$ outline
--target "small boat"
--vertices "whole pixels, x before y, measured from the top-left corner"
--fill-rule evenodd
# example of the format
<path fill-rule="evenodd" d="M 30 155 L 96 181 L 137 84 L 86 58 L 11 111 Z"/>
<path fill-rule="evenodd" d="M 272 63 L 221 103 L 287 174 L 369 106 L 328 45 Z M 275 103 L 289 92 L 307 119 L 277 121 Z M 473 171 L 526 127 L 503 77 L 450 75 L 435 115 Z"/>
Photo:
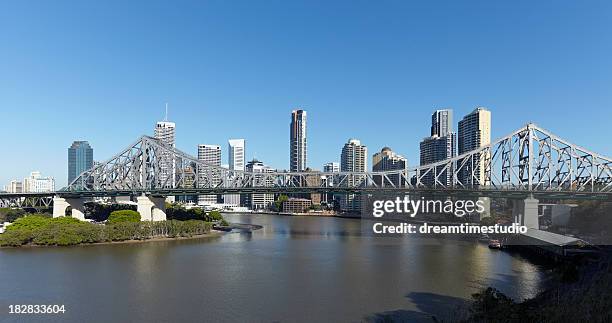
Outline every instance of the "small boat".
<path fill-rule="evenodd" d="M 489 236 L 486 234 L 484 234 L 482 235 L 478 238 L 479 243 L 480 242 L 487 243 L 491 240 Z"/>
<path fill-rule="evenodd" d="M 498 240 L 490 240 L 488 246 L 491 249 L 501 249 L 502 246 L 500 241 Z"/>

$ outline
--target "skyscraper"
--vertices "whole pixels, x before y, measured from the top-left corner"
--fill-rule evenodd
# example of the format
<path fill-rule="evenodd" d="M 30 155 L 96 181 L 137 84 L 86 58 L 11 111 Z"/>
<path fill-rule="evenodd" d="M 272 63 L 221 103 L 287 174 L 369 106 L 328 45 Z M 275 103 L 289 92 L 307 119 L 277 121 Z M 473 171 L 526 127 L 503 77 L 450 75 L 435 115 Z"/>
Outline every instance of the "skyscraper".
<path fill-rule="evenodd" d="M 229 170 L 245 171 L 245 139 L 230 139 L 228 142 L 228 160 Z"/>
<path fill-rule="evenodd" d="M 491 143 L 491 112 L 483 107 L 477 107 L 474 111 L 467 115 L 459 122 L 458 137 L 458 154 L 460 155 L 487 145 Z M 489 185 L 489 180 L 485 177 L 484 165 L 480 164 L 474 171 L 475 179 L 471 176 L 471 164 L 467 163 L 461 170 L 459 174 L 459 179 L 463 185 Z M 480 156 L 481 159 L 487 159 L 491 156 Z"/>
<path fill-rule="evenodd" d="M 211 186 L 215 186 L 219 184 L 221 179 L 221 174 L 220 170 L 221 164 L 221 147 L 218 145 L 212 145 L 200 144 L 198 147 L 198 160 L 206 164 L 205 166 L 199 165 L 198 164 L 197 171 L 200 187 L 204 187 L 204 182 L 202 179 L 206 178 Z M 198 198 L 198 204 L 214 204 L 218 202 L 217 195 L 200 195 Z"/>
<path fill-rule="evenodd" d="M 423 139 L 420 144 L 420 164 L 422 166 L 451 158 L 456 155 L 456 135 L 453 131 L 453 112 L 449 109 L 435 111 L 432 115 L 432 120 L 430 136 Z M 439 171 L 435 173 L 440 175 L 438 179 L 443 185 L 450 185 L 452 178 L 452 170 L 446 169 L 440 167 Z M 422 179 L 423 183 L 427 185 L 432 185 L 434 180 L 434 173 L 432 172 Z"/>
<path fill-rule="evenodd" d="M 245 139 L 230 139 L 228 142 L 228 166 L 230 170 L 241 171 L 245 170 Z M 239 206 L 240 204 L 240 194 L 226 194 L 223 201 L 225 204 L 229 204 Z M 235 176 L 238 174 L 232 174 Z"/>
<path fill-rule="evenodd" d="M 436 110 L 432 115 L 432 120 L 431 131 L 430 135 L 433 136 L 443 137 L 447 135 L 452 132 L 453 126 L 453 111 L 449 109 L 444 109 L 442 110 Z"/>
<path fill-rule="evenodd" d="M 173 158 L 171 153 L 167 152 L 162 152 L 160 158 L 160 168 L 159 183 L 165 187 L 175 187 L 176 162 Z M 174 122 L 161 121 L 156 124 L 154 137 L 163 144 L 171 148 L 175 148 L 175 134 L 176 126 Z"/>
<path fill-rule="evenodd" d="M 367 162 L 368 158 L 367 153 L 367 147 L 361 143 L 358 139 L 350 139 L 343 147 L 341 155 L 341 172 L 367 172 Z M 341 210 L 349 212 L 357 212 L 361 211 L 361 202 L 355 194 L 346 194 L 341 199 Z M 359 185 L 366 180 L 365 175 L 357 175 L 353 176 L 350 176 L 347 180 L 349 186 L 355 186 Z"/>
<path fill-rule="evenodd" d="M 307 125 L 307 112 L 303 110 L 296 110 L 292 111 L 290 127 L 290 172 L 297 172 L 306 170 L 307 160 L 307 137 L 306 133 Z"/>
<path fill-rule="evenodd" d="M 93 166 L 93 150 L 87 141 L 74 141 L 68 149 L 68 184 L 72 183 L 80 174 L 87 170 L 91 169 Z"/>

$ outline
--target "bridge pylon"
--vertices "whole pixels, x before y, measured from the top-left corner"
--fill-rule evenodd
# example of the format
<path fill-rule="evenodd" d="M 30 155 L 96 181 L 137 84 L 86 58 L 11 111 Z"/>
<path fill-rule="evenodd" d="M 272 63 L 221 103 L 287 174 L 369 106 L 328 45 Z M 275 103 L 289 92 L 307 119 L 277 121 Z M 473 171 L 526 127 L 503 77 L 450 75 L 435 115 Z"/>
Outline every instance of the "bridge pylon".
<path fill-rule="evenodd" d="M 530 196 L 522 200 L 513 200 L 513 214 L 514 222 L 521 225 L 525 226 L 531 229 L 539 229 L 539 220 L 538 207 L 540 201 Z"/>
<path fill-rule="evenodd" d="M 71 216 L 82 221 L 85 220 L 84 200 L 81 198 L 64 198 L 56 196 L 53 199 L 53 218 L 61 217 L 66 215 L 66 211 L 70 206 L 71 210 Z"/>
<path fill-rule="evenodd" d="M 165 197 L 158 197 L 148 196 L 144 194 L 136 197 L 137 206 L 137 210 L 141 217 L 141 221 L 166 221 L 166 216 Z"/>

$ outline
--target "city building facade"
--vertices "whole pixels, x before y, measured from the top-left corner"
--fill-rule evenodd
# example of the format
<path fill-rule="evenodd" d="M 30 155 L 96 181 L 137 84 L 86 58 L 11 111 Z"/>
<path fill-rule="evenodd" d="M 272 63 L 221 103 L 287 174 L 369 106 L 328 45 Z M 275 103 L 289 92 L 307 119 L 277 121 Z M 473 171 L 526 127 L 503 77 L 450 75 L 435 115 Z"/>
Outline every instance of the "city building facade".
<path fill-rule="evenodd" d="M 200 144 L 198 147 L 198 155 L 197 153 L 198 160 L 206 164 L 206 166 L 198 165 L 197 169 L 198 179 L 203 179 L 205 178 L 209 180 L 211 185 L 215 186 L 219 184 L 221 180 L 221 175 L 220 171 L 221 163 L 221 147 L 217 145 Z M 200 195 L 198 198 L 198 205 L 209 205 L 218 203 L 218 195 Z M 205 183 L 203 181 L 199 181 L 200 187 L 205 187 Z"/>
<path fill-rule="evenodd" d="M 308 211 L 312 205 L 313 204 L 311 200 L 303 198 L 289 198 L 289 199 L 283 202 L 282 205 L 282 211 L 288 213 L 304 213 Z"/>
<path fill-rule="evenodd" d="M 296 110 L 292 111 L 290 127 L 290 172 L 298 172 L 306 170 L 307 160 L 307 112 L 303 110 Z"/>
<path fill-rule="evenodd" d="M 274 201 L 274 194 L 266 193 L 255 193 L 251 194 L 243 194 L 242 197 L 244 198 L 243 205 L 248 207 L 253 210 L 263 210 L 269 208 Z M 255 175 L 253 180 L 257 185 L 262 186 L 272 186 L 273 184 L 272 180 L 263 175 L 265 174 L 274 172 L 274 169 L 266 165 L 262 162 L 256 159 L 254 159 L 246 164 L 246 171 L 254 173 L 261 173 L 261 176 Z"/>
<path fill-rule="evenodd" d="M 16 180 L 13 180 L 8 183 L 8 184 L 4 186 L 4 191 L 8 193 L 23 193 L 24 191 L 23 184 L 24 183 Z"/>
<path fill-rule="evenodd" d="M 52 177 L 43 177 L 39 171 L 32 171 L 29 176 L 23 180 L 23 192 L 28 193 L 36 193 L 51 192 L 55 191 L 55 179 Z"/>
<path fill-rule="evenodd" d="M 68 149 L 68 184 L 72 183 L 80 174 L 92 168 L 93 166 L 93 149 L 87 141 L 74 141 Z"/>
<path fill-rule="evenodd" d="M 447 159 L 452 158 L 456 155 L 456 134 L 453 130 L 453 112 L 449 109 L 435 111 L 432 116 L 430 136 L 423 139 L 420 144 L 420 166 L 426 165 Z M 452 170 L 441 168 L 434 173 L 430 173 L 424 176 L 422 180 L 425 185 L 432 185 L 436 174 L 440 173 L 438 179 L 442 185 L 450 185 L 452 178 Z"/>
<path fill-rule="evenodd" d="M 160 175 L 158 180 L 163 187 L 174 187 L 176 180 L 176 162 L 173 158 L 171 153 L 162 151 L 160 165 Z M 161 143 L 174 149 L 176 142 L 176 126 L 174 122 L 165 121 L 161 121 L 156 124 L 154 136 Z"/>
<path fill-rule="evenodd" d="M 491 142 L 491 112 L 484 107 L 478 107 L 459 122 L 458 127 L 458 154 L 460 155 L 490 144 Z M 489 179 L 486 178 L 486 174 L 484 168 L 486 163 L 479 163 L 478 169 L 474 169 L 474 177 L 470 176 L 471 172 L 471 164 L 467 163 L 459 172 L 459 180 L 465 185 L 488 185 Z M 485 153 L 478 158 L 486 160 L 490 158 L 490 153 Z"/>
<path fill-rule="evenodd" d="M 341 172 L 366 172 L 368 168 L 367 162 L 368 158 L 367 147 L 361 143 L 358 139 L 349 139 L 349 141 L 343 146 L 341 154 Z M 362 206 L 361 197 L 354 194 L 342 194 L 340 201 L 340 206 L 342 211 L 349 212 L 361 212 Z M 366 180 L 365 176 L 357 175 L 348 178 L 347 180 L 350 186 L 357 186 Z"/>
<path fill-rule="evenodd" d="M 408 162 L 406 158 L 394 152 L 388 147 L 384 147 L 381 151 L 374 154 L 372 158 L 372 171 L 376 172 L 385 171 L 403 170 L 407 170 Z M 387 185 L 392 184 L 398 187 L 402 186 L 404 184 L 401 176 L 397 174 L 387 175 L 389 183 L 385 179 L 384 181 L 382 176 L 375 176 L 374 179 L 378 186 L 382 184 Z"/>
<path fill-rule="evenodd" d="M 230 139 L 228 142 L 228 167 L 230 170 L 241 171 L 245 171 L 245 139 Z M 235 206 L 240 206 L 240 194 L 225 194 L 223 197 L 223 203 Z"/>

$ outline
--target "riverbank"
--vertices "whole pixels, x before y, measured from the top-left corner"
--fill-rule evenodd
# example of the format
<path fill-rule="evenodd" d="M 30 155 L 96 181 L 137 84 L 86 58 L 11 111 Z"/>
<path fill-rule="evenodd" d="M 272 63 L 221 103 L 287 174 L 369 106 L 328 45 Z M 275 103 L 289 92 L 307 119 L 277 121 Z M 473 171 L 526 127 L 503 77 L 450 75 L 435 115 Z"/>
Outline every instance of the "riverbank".
<path fill-rule="evenodd" d="M 469 311 L 469 316 L 465 319 L 457 320 L 461 322 L 580 322 L 609 322 L 612 318 L 612 250 L 607 250 L 602 253 L 602 258 L 596 261 L 587 259 L 580 262 L 565 263 L 558 266 L 553 272 L 554 280 L 552 284 L 533 298 L 520 302 L 516 302 L 497 290 L 490 287 L 474 295 Z"/>
<path fill-rule="evenodd" d="M 134 244 L 153 242 L 176 241 L 207 239 L 217 238 L 223 235 L 228 232 L 216 230 L 211 230 L 211 232 L 209 233 L 191 236 L 189 237 L 158 237 L 138 240 L 136 239 L 117 241 L 111 241 L 88 243 L 83 243 L 75 245 L 63 246 L 49 245 L 45 245 L 29 244 L 18 246 L 0 246 L 0 249 L 34 248 L 45 248 L 68 247 L 90 246 L 109 245 Z"/>
<path fill-rule="evenodd" d="M 37 215 L 23 217 L 17 220 L 7 228 L 6 232 L 0 235 L 0 246 L 6 246 L 15 247 L 35 245 L 48 246 L 64 246 L 101 243 L 110 243 L 126 241 L 144 241 L 161 238 L 165 239 L 186 238 L 210 234 L 214 223 L 197 220 L 189 220 L 185 221 L 171 220 L 154 222 L 146 221 L 126 221 L 103 224 L 95 224 L 65 217 L 53 218 Z"/>

